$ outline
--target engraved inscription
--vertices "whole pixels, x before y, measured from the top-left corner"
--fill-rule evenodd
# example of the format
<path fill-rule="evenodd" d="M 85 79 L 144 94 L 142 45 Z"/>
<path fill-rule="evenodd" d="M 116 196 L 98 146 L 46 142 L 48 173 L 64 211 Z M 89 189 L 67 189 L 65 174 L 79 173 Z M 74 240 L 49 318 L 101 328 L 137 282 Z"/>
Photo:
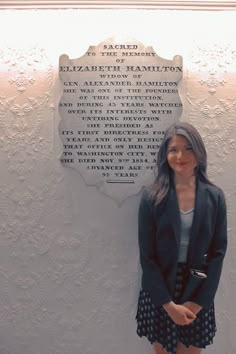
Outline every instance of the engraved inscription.
<path fill-rule="evenodd" d="M 91 46 L 83 56 L 77 59 L 69 59 L 67 55 L 61 55 L 59 63 L 59 71 L 63 92 L 59 104 L 59 110 L 61 117 L 59 132 L 63 146 L 63 151 L 60 162 L 77 169 L 82 175 L 88 184 L 97 185 L 127 184 L 128 194 L 132 194 L 130 184 L 135 185 L 133 191 L 138 192 L 145 180 L 152 175 L 156 160 L 156 155 L 166 128 L 180 117 L 182 110 L 182 104 L 178 92 L 178 84 L 182 77 L 182 59 L 179 55 L 170 60 L 164 59 L 158 56 L 151 47 L 146 47 L 141 43 L 134 40 L 130 40 L 123 44 L 118 43 L 113 39 L 109 39 L 96 46 Z"/>

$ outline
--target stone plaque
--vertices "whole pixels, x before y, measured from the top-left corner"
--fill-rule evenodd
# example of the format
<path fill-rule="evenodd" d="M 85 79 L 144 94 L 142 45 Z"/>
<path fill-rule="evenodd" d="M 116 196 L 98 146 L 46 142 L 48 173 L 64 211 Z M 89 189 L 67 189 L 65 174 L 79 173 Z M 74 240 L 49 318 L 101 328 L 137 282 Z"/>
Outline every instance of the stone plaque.
<path fill-rule="evenodd" d="M 176 55 L 172 60 L 163 59 L 155 53 L 152 47 L 148 47 L 135 40 L 131 40 L 119 42 L 112 37 L 96 46 L 90 46 L 87 52 L 81 57 L 77 59 L 71 59 L 66 55 L 61 55 L 59 62 L 59 72 L 63 92 L 59 104 L 61 119 L 59 126 L 59 132 L 63 146 L 63 152 L 60 160 L 62 164 L 72 167 L 79 171 L 88 185 L 96 185 L 101 190 L 119 202 L 131 195 L 139 192 L 142 187 L 154 179 L 153 173 L 156 161 L 156 156 L 165 131 L 168 126 L 179 119 L 182 111 L 182 106 L 178 91 L 178 84 L 182 77 L 182 58 Z"/>

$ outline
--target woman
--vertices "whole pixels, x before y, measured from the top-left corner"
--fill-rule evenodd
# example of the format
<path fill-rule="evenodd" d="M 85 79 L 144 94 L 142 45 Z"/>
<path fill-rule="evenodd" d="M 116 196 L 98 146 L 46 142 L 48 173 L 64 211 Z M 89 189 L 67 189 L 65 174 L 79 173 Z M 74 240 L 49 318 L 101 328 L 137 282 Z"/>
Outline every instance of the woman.
<path fill-rule="evenodd" d="M 158 153 L 157 161 L 158 175 L 152 187 L 145 190 L 142 197 L 139 209 L 139 238 L 140 260 L 142 271 L 142 288 L 139 296 L 137 316 L 137 332 L 140 337 L 146 336 L 153 346 L 156 354 L 199 354 L 203 348 L 212 343 L 216 330 L 214 310 L 214 298 L 218 286 L 227 245 L 227 232 L 226 207 L 224 195 L 221 189 L 210 182 L 206 174 L 207 164 L 207 156 L 203 141 L 197 130 L 191 125 L 187 123 L 176 123 L 167 129 Z"/>

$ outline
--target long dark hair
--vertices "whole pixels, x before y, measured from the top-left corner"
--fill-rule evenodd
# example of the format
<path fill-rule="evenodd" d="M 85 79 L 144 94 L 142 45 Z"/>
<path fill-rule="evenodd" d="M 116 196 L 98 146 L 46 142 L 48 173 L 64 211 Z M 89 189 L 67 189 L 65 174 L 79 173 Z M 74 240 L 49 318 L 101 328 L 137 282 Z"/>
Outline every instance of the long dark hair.
<path fill-rule="evenodd" d="M 157 176 L 153 185 L 150 190 L 150 194 L 151 198 L 155 201 L 155 204 L 159 204 L 165 197 L 169 191 L 170 185 L 173 179 L 173 173 L 168 163 L 167 158 L 167 153 L 168 145 L 170 140 L 173 136 L 178 135 L 185 137 L 191 145 L 197 161 L 197 165 L 195 169 L 196 178 L 198 178 L 205 183 L 212 184 L 209 180 L 207 176 L 207 155 L 203 140 L 196 128 L 189 123 L 185 122 L 179 122 L 175 123 L 168 128 L 165 133 L 160 147 L 157 156 L 157 162 L 156 166 L 157 170 Z"/>

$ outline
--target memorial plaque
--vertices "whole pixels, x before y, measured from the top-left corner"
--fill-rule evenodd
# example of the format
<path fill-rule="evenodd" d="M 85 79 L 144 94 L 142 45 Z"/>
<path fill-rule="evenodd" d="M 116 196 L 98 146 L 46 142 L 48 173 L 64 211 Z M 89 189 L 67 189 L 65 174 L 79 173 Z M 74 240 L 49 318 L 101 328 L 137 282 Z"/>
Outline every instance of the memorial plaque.
<path fill-rule="evenodd" d="M 105 193 L 120 202 L 130 195 L 138 193 L 142 187 L 154 179 L 153 171 L 156 163 L 156 156 L 165 131 L 168 126 L 179 119 L 182 111 L 182 105 L 178 92 L 178 84 L 182 77 L 182 58 L 178 54 L 171 60 L 164 59 L 156 54 L 152 47 L 146 46 L 135 40 L 131 40 L 119 42 L 112 37 L 96 46 L 90 46 L 88 50 L 81 58 L 71 59 L 66 55 L 61 55 L 59 61 L 59 71 L 63 92 L 59 104 L 61 119 L 59 126 L 59 132 L 63 146 L 63 152 L 60 160 L 63 165 L 73 167 L 81 174 L 88 185 L 95 185 Z"/>

